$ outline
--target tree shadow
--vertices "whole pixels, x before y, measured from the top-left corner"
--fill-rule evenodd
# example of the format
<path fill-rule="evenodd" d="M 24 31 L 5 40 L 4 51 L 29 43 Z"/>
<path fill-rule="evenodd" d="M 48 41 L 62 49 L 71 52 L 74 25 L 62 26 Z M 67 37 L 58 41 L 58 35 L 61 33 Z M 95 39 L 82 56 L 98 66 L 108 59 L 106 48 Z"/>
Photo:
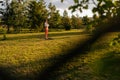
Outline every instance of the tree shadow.
<path fill-rule="evenodd" d="M 120 70 L 120 62 L 119 64 L 120 60 L 120 53 L 119 52 L 111 51 L 113 52 L 108 52 L 108 53 L 104 55 L 105 56 L 99 59 L 95 60 L 94 61 L 91 65 L 90 65 L 93 71 L 91 72 L 93 72 L 95 76 L 102 78 L 105 80 L 119 80 L 120 79 L 119 75 L 120 77 L 120 72 L 119 74 Z"/>

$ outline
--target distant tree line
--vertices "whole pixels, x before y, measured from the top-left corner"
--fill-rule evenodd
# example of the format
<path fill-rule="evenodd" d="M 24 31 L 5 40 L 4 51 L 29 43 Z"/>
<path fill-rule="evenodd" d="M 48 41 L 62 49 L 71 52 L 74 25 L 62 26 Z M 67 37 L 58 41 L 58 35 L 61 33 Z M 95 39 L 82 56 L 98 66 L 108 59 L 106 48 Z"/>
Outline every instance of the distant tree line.
<path fill-rule="evenodd" d="M 22 29 L 26 29 L 38 31 L 43 31 L 44 29 L 44 23 L 46 19 L 48 19 L 50 26 L 51 29 L 63 29 L 67 30 L 74 29 L 78 29 L 82 28 L 84 24 L 86 25 L 88 21 L 85 21 L 89 19 L 86 17 L 87 19 L 85 20 L 81 18 L 77 15 L 76 16 L 72 15 L 72 17 L 69 17 L 68 14 L 67 10 L 64 10 L 63 15 L 63 16 L 60 15 L 59 10 L 56 9 L 56 6 L 51 3 L 50 2 L 48 6 L 47 7 L 45 1 L 43 0 L 38 0 L 40 1 L 34 0 L 25 0 L 21 2 L 23 3 L 19 2 L 22 0 L 16 1 L 18 0 L 12 0 L 11 4 L 7 6 L 7 8 L 5 12 L 1 12 L 3 16 L 1 23 L 1 24 L 6 26 L 7 30 L 7 31 L 9 34 L 11 27 L 14 31 L 15 32 L 19 33 Z"/>

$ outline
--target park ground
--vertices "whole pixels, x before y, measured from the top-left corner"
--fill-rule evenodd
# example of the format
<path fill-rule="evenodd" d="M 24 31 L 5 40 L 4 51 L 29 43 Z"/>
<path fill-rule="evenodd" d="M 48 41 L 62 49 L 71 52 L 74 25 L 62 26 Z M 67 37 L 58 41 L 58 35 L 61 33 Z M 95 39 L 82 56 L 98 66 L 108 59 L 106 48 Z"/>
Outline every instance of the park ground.
<path fill-rule="evenodd" d="M 73 49 L 82 43 L 84 43 L 84 41 L 88 39 L 93 35 L 85 33 L 81 30 L 73 30 L 71 31 L 51 32 L 49 34 L 49 40 L 45 40 L 44 38 L 44 34 L 43 32 L 39 33 L 35 33 L 17 34 L 6 34 L 7 38 L 6 40 L 2 40 L 3 35 L 0 35 L 0 40 L 1 38 L 0 45 L 0 71 L 2 71 L 6 77 L 7 77 L 11 80 L 36 80 L 41 73 L 48 68 L 49 68 L 49 66 L 53 64 L 65 54 L 72 49 Z M 85 54 L 79 53 L 79 55 L 75 57 L 73 57 L 67 63 L 63 63 L 63 66 L 59 67 L 56 71 L 52 71 L 50 77 L 49 75 L 49 80 L 120 80 L 120 44 L 111 46 L 111 44 L 110 46 L 112 40 L 118 36 L 116 35 L 120 33 L 120 32 L 110 32 L 99 38 L 94 44 L 90 46 L 90 50 L 85 52 L 87 53 Z M 4 78 L 3 76 L 1 79 Z"/>

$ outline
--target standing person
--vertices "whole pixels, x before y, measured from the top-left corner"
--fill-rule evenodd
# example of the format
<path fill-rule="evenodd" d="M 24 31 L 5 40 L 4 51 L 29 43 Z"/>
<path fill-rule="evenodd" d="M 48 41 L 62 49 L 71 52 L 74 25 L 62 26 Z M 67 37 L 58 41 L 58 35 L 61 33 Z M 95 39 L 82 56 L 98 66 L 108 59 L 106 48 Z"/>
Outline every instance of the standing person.
<path fill-rule="evenodd" d="M 48 39 L 48 29 L 49 25 L 47 19 L 45 22 L 45 39 Z"/>

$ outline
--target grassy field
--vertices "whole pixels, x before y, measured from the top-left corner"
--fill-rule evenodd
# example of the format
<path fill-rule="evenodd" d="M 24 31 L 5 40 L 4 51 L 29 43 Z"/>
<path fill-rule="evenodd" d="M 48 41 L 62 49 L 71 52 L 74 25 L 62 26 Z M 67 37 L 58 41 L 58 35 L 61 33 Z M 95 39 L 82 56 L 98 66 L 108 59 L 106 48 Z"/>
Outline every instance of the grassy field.
<path fill-rule="evenodd" d="M 1 38 L 0 45 L 0 71 L 4 73 L 4 75 L 7 75 L 8 79 L 15 80 L 35 80 L 43 70 L 56 61 L 58 57 L 64 55 L 69 50 L 73 49 L 80 44 L 90 37 L 90 35 L 84 33 L 80 30 L 75 30 L 71 31 L 53 32 L 49 33 L 50 40 L 45 40 L 44 37 L 44 33 L 36 33 L 16 34 L 8 34 L 7 36 L 7 40 L 2 40 L 2 35 L 0 35 L 0 40 Z M 61 67 L 56 71 L 54 73 L 50 73 L 52 74 L 50 80 L 120 80 L 120 62 L 119 64 L 120 58 L 120 45 L 115 46 L 111 46 L 109 45 L 113 38 L 115 38 L 117 33 L 119 32 L 113 32 L 108 34 L 107 34 L 99 39 L 96 43 L 92 45 L 90 51 L 87 52 L 87 54 L 81 54 L 73 59 L 67 63 L 65 63 L 63 67 Z"/>

